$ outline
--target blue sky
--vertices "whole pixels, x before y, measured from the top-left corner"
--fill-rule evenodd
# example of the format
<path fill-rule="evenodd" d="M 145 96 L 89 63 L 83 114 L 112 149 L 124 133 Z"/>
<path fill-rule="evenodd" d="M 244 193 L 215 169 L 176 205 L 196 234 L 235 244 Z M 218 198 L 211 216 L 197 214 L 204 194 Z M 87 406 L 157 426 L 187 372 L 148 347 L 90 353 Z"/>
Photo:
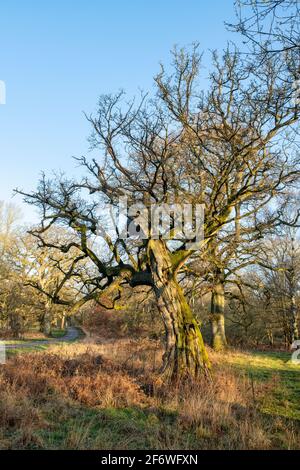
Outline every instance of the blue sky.
<path fill-rule="evenodd" d="M 221 49 L 226 46 L 226 41 L 233 38 L 224 26 L 224 20 L 233 20 L 233 0 L 85 0 L 35 0 L 2 0 L 0 6 L 0 79 L 5 81 L 7 90 L 6 105 L 0 105 L 0 143 L 1 171 L 0 200 L 9 201 L 15 186 L 31 191 L 35 188 L 40 172 L 61 169 L 67 172 L 70 176 L 74 173 L 72 155 L 78 156 L 87 153 L 89 129 L 82 112 L 93 112 L 99 94 L 116 91 L 122 87 L 132 95 L 140 88 L 147 90 L 152 87 L 152 77 L 158 70 L 160 61 L 168 63 L 170 50 L 174 44 L 186 45 L 199 40 L 202 50 Z M 21 198 L 13 198 L 14 202 L 21 206 L 25 217 L 23 222 L 34 220 L 33 212 L 21 203 Z"/>

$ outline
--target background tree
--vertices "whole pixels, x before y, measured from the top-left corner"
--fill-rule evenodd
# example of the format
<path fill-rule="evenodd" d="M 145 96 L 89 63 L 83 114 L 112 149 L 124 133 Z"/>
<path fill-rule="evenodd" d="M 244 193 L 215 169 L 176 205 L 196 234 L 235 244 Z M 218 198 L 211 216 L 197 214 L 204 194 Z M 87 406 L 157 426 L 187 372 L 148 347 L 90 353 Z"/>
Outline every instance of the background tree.
<path fill-rule="evenodd" d="M 80 298 L 80 280 L 85 274 L 86 267 L 82 261 L 83 256 L 79 254 L 75 247 L 70 248 L 66 256 L 50 246 L 58 241 L 64 240 L 66 244 L 71 243 L 70 236 L 65 231 L 58 227 L 54 227 L 47 231 L 47 247 L 45 247 L 38 236 L 32 236 L 31 233 L 20 238 L 18 256 L 16 259 L 16 269 L 23 273 L 23 285 L 34 289 L 39 300 L 39 318 L 41 330 L 45 335 L 50 335 L 53 324 L 60 324 L 61 328 L 64 328 L 65 320 L 68 313 L 68 305 L 60 305 L 53 302 L 58 291 L 67 301 L 76 302 L 76 298 Z M 75 260 L 77 264 L 76 271 L 72 269 Z M 68 277 L 71 269 L 72 276 Z"/>
<path fill-rule="evenodd" d="M 21 311 L 18 307 L 19 303 L 17 299 L 20 293 L 19 291 L 14 292 L 14 287 L 16 279 L 14 273 L 12 260 L 14 255 L 19 234 L 18 223 L 20 219 L 20 212 L 17 207 L 11 204 L 5 204 L 0 201 L 0 319 L 2 328 L 10 325 L 11 328 L 15 337 L 19 337 L 22 329 L 22 320 L 20 316 Z"/>
<path fill-rule="evenodd" d="M 265 283 L 265 294 L 268 298 L 269 303 L 281 318 L 281 323 L 286 345 L 289 346 L 299 337 L 299 330 L 298 326 L 299 322 L 298 313 L 299 306 L 300 272 L 300 255 L 299 240 L 297 240 L 296 230 L 288 227 L 283 230 L 280 238 L 269 239 L 261 258 L 265 258 L 262 262 L 262 272 Z"/>

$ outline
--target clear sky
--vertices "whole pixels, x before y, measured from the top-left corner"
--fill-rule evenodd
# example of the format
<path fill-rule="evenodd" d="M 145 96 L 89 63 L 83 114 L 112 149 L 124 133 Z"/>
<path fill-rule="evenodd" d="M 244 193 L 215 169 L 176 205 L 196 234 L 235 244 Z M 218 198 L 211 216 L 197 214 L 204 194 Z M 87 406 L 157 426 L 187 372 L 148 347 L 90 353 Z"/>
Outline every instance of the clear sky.
<path fill-rule="evenodd" d="M 141 88 L 146 90 L 152 87 L 152 77 L 158 70 L 160 61 L 168 62 L 170 50 L 174 44 L 186 45 L 199 40 L 202 50 L 221 49 L 226 46 L 226 41 L 234 37 L 224 27 L 224 20 L 233 20 L 233 0 L 57 0 L 0 0 L 0 79 L 6 83 L 6 105 L 0 105 L 0 143 L 1 171 L 0 200 L 9 201 L 15 186 L 31 191 L 35 188 L 40 172 L 61 169 L 72 175 L 74 163 L 70 157 L 87 154 L 89 129 L 82 112 L 94 112 L 98 96 L 103 93 L 113 92 L 123 88 L 131 94 Z M 13 198 L 14 202 L 21 206 L 25 216 L 24 222 L 35 220 L 32 211 L 22 205 L 20 198 Z"/>

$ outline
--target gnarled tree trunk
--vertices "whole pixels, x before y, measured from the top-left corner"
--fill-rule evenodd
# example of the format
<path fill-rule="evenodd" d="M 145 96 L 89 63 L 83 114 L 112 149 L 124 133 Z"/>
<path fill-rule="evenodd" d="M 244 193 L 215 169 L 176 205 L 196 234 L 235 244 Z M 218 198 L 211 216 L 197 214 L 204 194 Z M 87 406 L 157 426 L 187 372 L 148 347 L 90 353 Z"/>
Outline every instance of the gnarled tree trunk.
<path fill-rule="evenodd" d="M 201 371 L 207 373 L 210 366 L 209 361 L 199 326 L 198 322 L 194 316 L 184 296 L 183 292 L 176 279 L 171 256 L 164 242 L 160 240 L 150 240 L 148 247 L 148 252 L 157 303 L 165 326 L 166 342 L 165 353 L 163 357 L 163 361 L 162 372 L 173 380 L 179 380 L 185 377 L 197 377 Z"/>
<path fill-rule="evenodd" d="M 227 343 L 225 331 L 225 322 L 224 311 L 225 301 L 224 278 L 223 273 L 219 270 L 216 274 L 216 280 L 212 291 L 211 302 L 211 316 L 210 320 L 211 324 L 211 340 L 213 349 L 219 351 L 224 349 L 227 347 Z"/>

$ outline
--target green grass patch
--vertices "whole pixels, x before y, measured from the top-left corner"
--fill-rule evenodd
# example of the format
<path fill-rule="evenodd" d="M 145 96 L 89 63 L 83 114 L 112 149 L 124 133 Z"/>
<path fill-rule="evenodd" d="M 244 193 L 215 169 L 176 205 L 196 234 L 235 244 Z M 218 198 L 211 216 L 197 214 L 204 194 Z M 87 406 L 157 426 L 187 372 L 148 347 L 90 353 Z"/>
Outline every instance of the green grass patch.
<path fill-rule="evenodd" d="M 28 338 L 20 340 L 4 340 L 3 343 L 7 345 L 15 344 L 18 345 L 18 344 L 22 345 L 22 344 L 39 342 L 47 340 L 46 336 L 45 338 Z"/>
<path fill-rule="evenodd" d="M 173 413 L 170 415 L 166 412 L 135 407 L 128 408 L 109 408 L 105 409 L 71 408 L 67 411 L 65 407 L 64 414 L 60 413 L 48 415 L 47 419 L 56 424 L 54 428 L 39 431 L 39 436 L 43 443 L 43 447 L 49 449 L 59 449 L 63 448 L 82 449 L 126 449 L 130 450 L 159 448 L 164 449 L 188 448 L 197 449 L 197 440 L 195 434 L 176 426 L 177 414 Z"/>
<path fill-rule="evenodd" d="M 269 414 L 300 420 L 300 365 L 293 364 L 291 361 L 291 355 L 287 352 L 253 352 L 249 353 L 235 353 L 226 358 L 226 362 L 238 369 L 247 373 L 253 380 L 255 394 L 255 382 L 264 382 L 274 380 L 274 385 L 271 394 L 267 394 L 261 405 L 262 411 Z"/>
<path fill-rule="evenodd" d="M 66 335 L 66 329 L 53 329 L 51 332 L 51 337 L 56 338 L 60 338 Z"/>
<path fill-rule="evenodd" d="M 6 350 L 6 354 L 7 358 L 13 357 L 14 355 L 19 354 L 24 354 L 34 352 L 40 351 L 39 352 L 43 351 L 47 349 L 48 345 L 41 344 L 33 347 L 31 346 L 25 347 L 25 346 L 17 348 L 12 349 L 8 349 Z"/>

